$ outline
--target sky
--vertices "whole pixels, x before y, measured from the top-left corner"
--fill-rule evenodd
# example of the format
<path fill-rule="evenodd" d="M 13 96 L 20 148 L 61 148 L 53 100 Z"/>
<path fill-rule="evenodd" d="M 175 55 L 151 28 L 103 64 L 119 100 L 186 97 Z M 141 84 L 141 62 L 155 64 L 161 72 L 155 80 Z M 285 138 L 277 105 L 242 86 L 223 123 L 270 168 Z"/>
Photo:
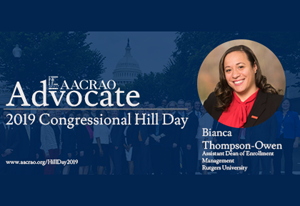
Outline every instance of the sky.
<path fill-rule="evenodd" d="M 113 78 L 113 74 L 112 73 L 116 66 L 118 61 L 124 56 L 128 37 L 130 41 L 131 53 L 133 57 L 139 64 L 142 73 L 149 73 L 150 71 L 157 72 L 163 72 L 164 66 L 168 64 L 169 59 L 176 48 L 175 42 L 174 41 L 177 36 L 175 32 L 89 32 L 90 34 L 87 38 L 87 43 L 92 43 L 91 48 L 99 50 L 106 58 L 104 61 L 104 66 L 106 70 L 104 74 L 102 74 L 104 80 L 107 81 Z"/>

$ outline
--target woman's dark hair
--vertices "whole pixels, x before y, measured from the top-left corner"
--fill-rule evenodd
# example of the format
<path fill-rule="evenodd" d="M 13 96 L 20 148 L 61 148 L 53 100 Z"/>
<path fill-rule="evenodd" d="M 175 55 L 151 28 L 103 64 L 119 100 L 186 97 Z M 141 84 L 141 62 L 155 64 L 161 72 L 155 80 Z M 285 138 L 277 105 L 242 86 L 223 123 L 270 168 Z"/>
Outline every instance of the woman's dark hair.
<path fill-rule="evenodd" d="M 228 84 L 226 80 L 224 69 L 224 61 L 226 56 L 230 53 L 235 51 L 239 51 L 244 52 L 247 56 L 247 57 L 250 62 L 252 67 L 257 66 L 257 70 L 255 74 L 255 81 L 256 85 L 262 92 L 267 93 L 278 94 L 278 91 L 271 85 L 267 83 L 267 78 L 263 75 L 258 61 L 257 58 L 253 52 L 250 48 L 244 45 L 239 45 L 230 48 L 224 53 L 220 60 L 219 65 L 219 81 L 214 91 L 217 99 L 217 103 L 216 107 L 223 110 L 223 111 L 227 109 L 230 105 L 232 101 L 233 91 L 233 90 Z"/>

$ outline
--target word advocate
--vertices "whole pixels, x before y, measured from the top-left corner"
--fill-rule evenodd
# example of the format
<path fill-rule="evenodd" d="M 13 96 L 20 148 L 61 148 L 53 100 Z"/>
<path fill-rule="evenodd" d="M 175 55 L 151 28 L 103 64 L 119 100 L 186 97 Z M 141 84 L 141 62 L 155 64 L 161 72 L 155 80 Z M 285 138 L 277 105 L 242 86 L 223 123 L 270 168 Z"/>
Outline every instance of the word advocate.
<path fill-rule="evenodd" d="M 82 80 L 78 83 L 75 79 L 70 87 L 65 79 L 61 86 L 54 84 L 54 78 L 50 76 L 47 89 L 47 81 L 45 80 L 41 81 L 43 89 L 34 92 L 31 99 L 33 104 L 37 107 L 45 107 L 50 105 L 47 102 L 47 93 L 49 92 L 52 97 L 54 102 L 57 107 L 66 93 L 66 100 L 67 104 L 71 107 L 75 107 L 81 104 L 83 99 L 82 94 L 77 90 L 90 90 L 85 93 L 84 102 L 90 107 L 96 107 L 98 104 L 98 102 L 92 104 L 89 99 L 90 95 L 98 96 L 98 90 L 111 90 L 115 89 L 116 85 L 115 81 L 111 80 L 108 81 L 106 85 L 104 81 L 88 80 Z M 15 86 L 11 97 L 9 103 L 5 106 L 15 106 L 13 102 L 14 98 L 21 98 L 23 102 L 20 106 L 31 106 L 27 101 L 20 82 L 17 82 Z M 113 103 L 111 91 L 102 91 L 99 96 L 108 96 L 104 98 L 99 102 L 102 107 L 111 107 L 115 106 Z M 128 92 L 126 96 L 126 101 L 129 106 L 134 107 L 138 106 L 140 103 L 132 103 L 131 100 L 133 98 L 140 98 L 139 92 L 133 90 Z M 125 105 L 120 102 L 120 95 L 125 91 L 121 91 L 119 87 L 115 92 L 116 96 L 116 102 L 117 106 L 121 107 Z M 77 95 L 78 99 L 76 103 L 72 103 L 70 99 L 70 95 Z M 41 94 L 43 99 L 42 103 L 37 103 L 37 94 Z M 17 90 L 20 93 L 17 96 Z M 56 97 L 59 96 L 59 98 Z"/>

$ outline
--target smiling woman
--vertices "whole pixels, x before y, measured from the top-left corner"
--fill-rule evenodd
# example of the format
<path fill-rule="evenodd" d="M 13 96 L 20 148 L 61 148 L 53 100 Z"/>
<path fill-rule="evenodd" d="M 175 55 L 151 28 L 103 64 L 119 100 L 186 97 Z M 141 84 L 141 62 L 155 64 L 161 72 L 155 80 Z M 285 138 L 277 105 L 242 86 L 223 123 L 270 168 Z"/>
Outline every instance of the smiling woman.
<path fill-rule="evenodd" d="M 277 94 L 280 92 L 267 82 L 267 78 L 262 73 L 258 59 L 252 50 L 248 47 L 244 45 L 238 45 L 230 48 L 224 53 L 219 62 L 219 81 L 216 86 L 214 92 L 209 95 L 208 99 L 204 102 L 204 106 L 208 113 L 222 124 L 233 127 L 240 128 L 255 126 L 265 121 L 275 113 L 279 106 L 284 96 Z"/>

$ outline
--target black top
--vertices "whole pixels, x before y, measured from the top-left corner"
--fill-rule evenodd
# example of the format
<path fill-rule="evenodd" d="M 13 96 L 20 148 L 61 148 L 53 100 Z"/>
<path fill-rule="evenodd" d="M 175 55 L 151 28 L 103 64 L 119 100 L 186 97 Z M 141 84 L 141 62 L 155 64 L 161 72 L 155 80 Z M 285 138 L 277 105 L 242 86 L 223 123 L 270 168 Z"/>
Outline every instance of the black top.
<path fill-rule="evenodd" d="M 131 124 L 133 125 L 129 125 L 126 133 L 127 143 L 128 145 L 132 144 L 130 145 L 134 145 L 138 144 L 139 140 L 138 138 L 139 134 L 139 125 L 137 125 Z"/>
<path fill-rule="evenodd" d="M 112 144 L 113 146 L 122 147 L 124 143 L 124 139 L 125 140 L 123 132 L 124 132 L 124 126 L 120 125 L 113 125 L 112 130 L 111 128 L 111 133 L 110 133 Z"/>
<path fill-rule="evenodd" d="M 149 135 L 148 133 L 148 129 L 149 129 L 147 125 L 142 125 L 141 123 L 138 125 L 133 124 L 128 127 L 126 136 L 127 138 L 127 143 L 130 144 L 134 145 L 138 145 L 140 141 L 139 138 L 139 132 L 141 135 L 142 141 L 144 144 Z"/>
<path fill-rule="evenodd" d="M 77 148 L 79 152 L 84 151 L 88 151 L 92 150 L 92 143 L 93 139 L 91 139 L 89 133 L 87 129 L 84 125 L 79 124 L 79 125 L 76 126 L 75 129 L 77 144 Z"/>
<path fill-rule="evenodd" d="M 281 95 L 272 94 L 268 93 L 263 93 L 260 88 L 258 92 L 256 99 L 250 112 L 246 122 L 244 126 L 245 128 L 255 126 L 260 124 L 267 120 L 276 112 L 280 105 L 283 99 L 283 96 Z M 219 120 L 219 119 L 223 112 L 221 109 L 216 109 L 217 99 L 214 92 L 213 93 L 212 92 L 204 103 L 204 107 L 206 110 L 214 119 Z M 258 118 L 253 118 L 252 115 L 256 117 Z"/>
<path fill-rule="evenodd" d="M 62 150 L 67 153 L 71 153 L 76 151 L 76 135 L 75 128 L 69 129 L 68 130 L 67 126 L 63 126 L 62 129 Z"/>
<path fill-rule="evenodd" d="M 54 132 L 56 140 L 58 150 L 59 148 L 60 150 L 60 142 L 61 144 L 60 137 L 60 130 L 58 125 L 50 125 L 52 128 Z"/>

